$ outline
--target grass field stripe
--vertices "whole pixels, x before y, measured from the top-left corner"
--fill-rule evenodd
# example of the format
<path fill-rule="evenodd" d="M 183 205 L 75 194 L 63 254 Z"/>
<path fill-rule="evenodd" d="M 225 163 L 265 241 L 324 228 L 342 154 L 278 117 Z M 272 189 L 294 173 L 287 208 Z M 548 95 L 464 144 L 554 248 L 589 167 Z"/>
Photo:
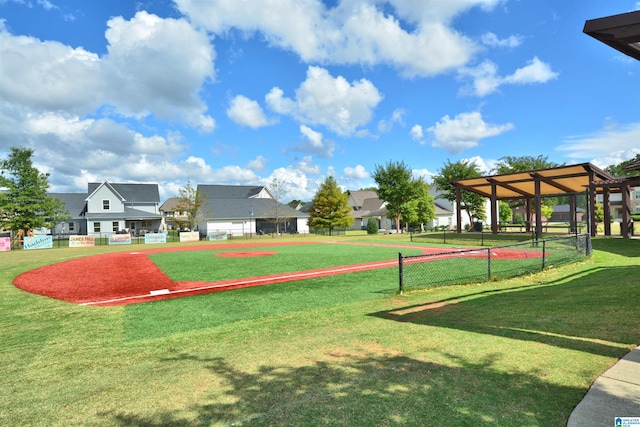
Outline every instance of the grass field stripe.
<path fill-rule="evenodd" d="M 384 268 L 397 265 L 397 260 L 341 267 L 319 270 L 281 275 L 271 276 L 261 278 L 247 279 L 239 281 L 221 283 L 186 289 L 171 290 L 163 291 L 161 295 L 169 295 L 194 292 L 228 287 L 231 288 L 244 285 L 268 282 L 278 283 L 298 279 L 308 278 L 316 276 L 323 276 L 370 269 Z M 155 297 L 161 294 L 156 293 L 150 293 L 148 294 L 138 295 L 99 301 L 80 303 L 81 306 L 85 306 L 116 303 L 125 301 Z"/>

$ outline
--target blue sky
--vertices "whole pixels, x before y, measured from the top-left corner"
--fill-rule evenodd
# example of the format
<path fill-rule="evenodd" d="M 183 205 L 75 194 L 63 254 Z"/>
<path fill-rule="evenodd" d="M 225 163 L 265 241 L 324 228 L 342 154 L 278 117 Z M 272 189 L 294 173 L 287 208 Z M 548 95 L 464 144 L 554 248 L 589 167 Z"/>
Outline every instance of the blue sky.
<path fill-rule="evenodd" d="M 49 173 L 52 192 L 85 192 L 89 181 L 160 183 L 162 199 L 174 196 L 185 184 L 269 185 L 276 179 L 285 185 L 284 200 L 311 200 L 321 182 L 331 174 L 344 189 L 355 190 L 374 185 L 370 175 L 376 166 L 401 160 L 428 181 L 449 160 L 473 159 L 488 174 L 501 156 L 546 156 L 555 163 L 592 162 L 601 168 L 640 155 L 640 63 L 582 33 L 584 21 L 640 9 L 639 0 L 368 0 L 185 0 L 135 1 L 113 0 L 0 0 L 0 159 L 15 145 L 34 148 L 34 165 Z"/>

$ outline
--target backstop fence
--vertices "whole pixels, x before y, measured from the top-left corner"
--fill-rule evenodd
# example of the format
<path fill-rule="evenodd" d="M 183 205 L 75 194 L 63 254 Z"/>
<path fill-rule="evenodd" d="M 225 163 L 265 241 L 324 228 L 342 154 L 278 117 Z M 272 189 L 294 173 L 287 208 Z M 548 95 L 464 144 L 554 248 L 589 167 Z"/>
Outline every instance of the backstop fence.
<path fill-rule="evenodd" d="M 458 249 L 429 254 L 405 256 L 399 253 L 399 292 L 458 284 L 475 283 L 518 276 L 538 272 L 557 265 L 580 261 L 591 255 L 591 240 L 589 234 L 572 235 L 536 240 L 501 246 L 467 249 Z"/>

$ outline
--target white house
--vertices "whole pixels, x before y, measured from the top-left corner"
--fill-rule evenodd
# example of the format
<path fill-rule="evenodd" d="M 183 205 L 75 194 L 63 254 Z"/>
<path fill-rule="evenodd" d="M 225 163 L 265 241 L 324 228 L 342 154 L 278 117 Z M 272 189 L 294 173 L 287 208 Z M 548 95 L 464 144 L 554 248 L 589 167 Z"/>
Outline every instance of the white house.
<path fill-rule="evenodd" d="M 231 235 L 237 236 L 257 234 L 286 233 L 309 233 L 308 221 L 309 215 L 277 201 L 265 186 L 215 185 L 208 185 L 198 184 L 197 190 L 203 202 L 196 215 L 198 230 L 203 234 L 214 232 L 225 232 Z"/>

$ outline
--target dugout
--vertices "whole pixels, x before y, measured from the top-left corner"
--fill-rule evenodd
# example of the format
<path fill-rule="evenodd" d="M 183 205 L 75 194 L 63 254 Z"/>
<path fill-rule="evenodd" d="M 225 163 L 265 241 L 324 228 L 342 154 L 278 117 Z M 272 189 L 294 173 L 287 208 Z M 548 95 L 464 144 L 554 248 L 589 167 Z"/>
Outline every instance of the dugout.
<path fill-rule="evenodd" d="M 462 233 L 462 210 L 461 195 L 463 190 L 470 191 L 490 199 L 492 233 L 498 233 L 498 200 L 524 200 L 527 223 L 533 223 L 536 236 L 542 236 L 543 227 L 540 200 L 545 197 L 570 196 L 571 225 L 577 225 L 577 196 L 586 193 L 588 202 L 589 233 L 594 237 L 597 233 L 597 223 L 590 219 L 595 218 L 596 204 L 596 194 L 602 194 L 605 217 L 605 235 L 611 235 L 609 193 L 614 192 L 622 192 L 622 222 L 621 227 L 623 237 L 630 237 L 630 199 L 629 194 L 631 186 L 640 185 L 640 177 L 628 178 L 617 178 L 590 163 L 583 163 L 552 168 L 507 174 L 486 176 L 455 181 L 456 199 L 457 233 Z M 535 204 L 535 215 L 532 214 Z"/>

